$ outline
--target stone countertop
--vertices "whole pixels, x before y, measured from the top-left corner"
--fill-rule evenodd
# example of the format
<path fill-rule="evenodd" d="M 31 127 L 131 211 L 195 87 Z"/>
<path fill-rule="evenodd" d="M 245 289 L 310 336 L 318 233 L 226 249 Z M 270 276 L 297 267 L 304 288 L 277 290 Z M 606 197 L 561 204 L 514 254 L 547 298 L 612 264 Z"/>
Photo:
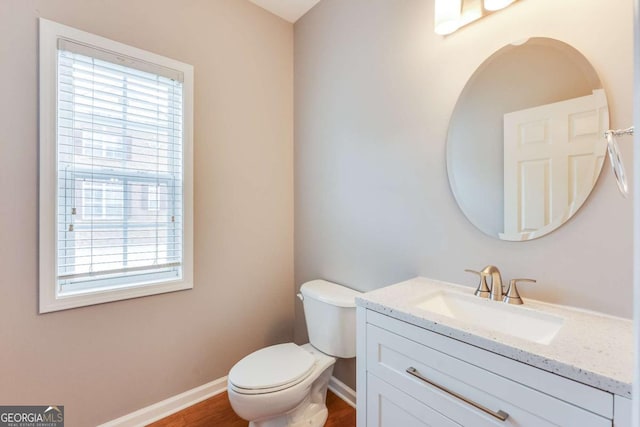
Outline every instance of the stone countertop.
<path fill-rule="evenodd" d="M 368 292 L 356 298 L 357 305 L 478 347 L 538 368 L 623 397 L 630 398 L 633 378 L 633 332 L 632 321 L 595 312 L 540 302 L 524 298 L 524 306 L 510 306 L 520 310 L 532 310 L 562 317 L 564 321 L 562 328 L 549 344 L 541 344 L 498 332 L 452 318 L 416 308 L 416 302 L 435 292 L 448 290 L 472 296 L 475 289 L 440 281 L 419 277 L 407 281 Z M 489 304 L 505 304 L 501 302 L 485 301 Z"/>

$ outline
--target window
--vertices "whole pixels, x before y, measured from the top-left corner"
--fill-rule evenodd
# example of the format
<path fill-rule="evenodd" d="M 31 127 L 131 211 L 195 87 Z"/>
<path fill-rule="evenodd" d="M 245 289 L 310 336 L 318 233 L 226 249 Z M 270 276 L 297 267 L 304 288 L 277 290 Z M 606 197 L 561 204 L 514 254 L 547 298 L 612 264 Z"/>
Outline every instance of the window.
<path fill-rule="evenodd" d="M 40 19 L 40 313 L 135 297 L 192 288 L 192 139 L 193 70 L 191 66 L 46 20 Z"/>

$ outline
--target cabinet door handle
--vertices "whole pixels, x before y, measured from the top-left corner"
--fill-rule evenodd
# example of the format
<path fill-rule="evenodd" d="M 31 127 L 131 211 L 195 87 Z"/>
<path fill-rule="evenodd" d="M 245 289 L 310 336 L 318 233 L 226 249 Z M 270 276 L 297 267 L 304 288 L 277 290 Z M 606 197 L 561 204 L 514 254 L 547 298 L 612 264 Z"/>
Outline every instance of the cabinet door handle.
<path fill-rule="evenodd" d="M 471 400 L 453 391 L 430 380 L 423 376 L 415 367 L 410 367 L 405 370 L 409 374 L 448 394 L 449 394 L 462 401 L 504 422 L 509 418 L 509 414 L 501 410 L 495 412 L 478 403 Z"/>

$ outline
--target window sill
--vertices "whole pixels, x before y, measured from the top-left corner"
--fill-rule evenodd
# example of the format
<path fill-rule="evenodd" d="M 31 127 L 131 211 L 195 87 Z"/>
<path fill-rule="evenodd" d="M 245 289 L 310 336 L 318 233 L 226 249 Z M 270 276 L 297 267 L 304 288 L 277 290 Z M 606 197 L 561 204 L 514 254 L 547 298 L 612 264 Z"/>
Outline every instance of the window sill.
<path fill-rule="evenodd" d="M 52 295 L 48 296 L 44 295 L 40 295 L 40 306 L 39 313 L 41 314 L 93 305 L 122 300 L 185 290 L 193 289 L 193 282 L 183 280 L 163 283 L 153 283 L 134 286 L 113 288 L 107 288 L 94 291 L 69 293 L 56 296 Z"/>

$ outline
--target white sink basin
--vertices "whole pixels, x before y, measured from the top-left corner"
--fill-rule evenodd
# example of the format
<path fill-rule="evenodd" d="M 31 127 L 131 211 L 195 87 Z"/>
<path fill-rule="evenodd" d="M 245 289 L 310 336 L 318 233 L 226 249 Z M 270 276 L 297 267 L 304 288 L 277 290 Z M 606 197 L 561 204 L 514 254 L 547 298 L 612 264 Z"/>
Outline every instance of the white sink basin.
<path fill-rule="evenodd" d="M 537 343 L 549 345 L 562 327 L 564 322 L 562 317 L 527 309 L 522 306 L 514 306 L 501 302 L 484 299 L 475 296 L 446 291 L 437 291 L 420 300 L 414 307 L 464 322 L 479 328 L 487 329 Z"/>

